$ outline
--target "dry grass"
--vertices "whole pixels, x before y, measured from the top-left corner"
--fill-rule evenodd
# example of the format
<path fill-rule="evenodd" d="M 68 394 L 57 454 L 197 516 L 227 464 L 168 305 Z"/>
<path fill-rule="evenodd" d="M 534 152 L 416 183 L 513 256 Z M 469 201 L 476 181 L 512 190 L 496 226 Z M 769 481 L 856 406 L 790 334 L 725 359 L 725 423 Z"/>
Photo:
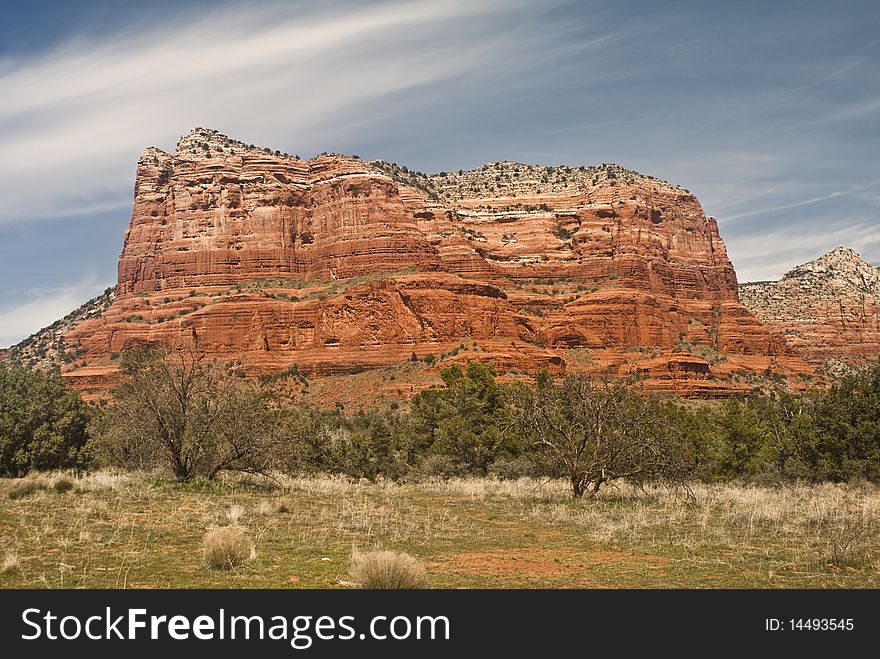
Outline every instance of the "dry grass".
<path fill-rule="evenodd" d="M 362 588 L 371 589 L 419 589 L 428 587 L 428 580 L 426 571 L 422 563 L 409 554 L 386 550 L 382 551 L 361 552 L 353 551 L 349 571 L 349 576 L 353 582 Z"/>
<path fill-rule="evenodd" d="M 61 494 L 69 492 L 76 488 L 76 481 L 68 476 L 59 476 L 52 481 L 51 488 L 57 493 Z"/>
<path fill-rule="evenodd" d="M 394 488 L 395 484 L 387 482 L 370 483 L 366 481 L 355 481 L 348 477 L 341 475 L 328 475 L 322 474 L 313 476 L 299 476 L 279 475 L 275 477 L 284 489 L 291 492 L 300 492 L 311 495 L 349 495 L 379 488 Z"/>
<path fill-rule="evenodd" d="M 247 560 L 255 558 L 255 548 L 250 542 L 244 530 L 239 526 L 220 527 L 209 530 L 204 539 L 203 558 L 205 565 L 210 568 L 228 570 L 239 567 L 244 564 Z"/>
<path fill-rule="evenodd" d="M 118 490 L 133 483 L 142 481 L 146 475 L 142 474 L 113 471 L 101 471 L 78 477 L 63 472 L 47 472 L 37 476 L 31 476 L 21 479 L 15 479 L 11 481 L 12 485 L 7 491 L 8 498 L 18 499 L 27 497 L 44 490 L 51 490 L 60 494 L 75 491 L 79 493 L 90 492 L 100 492 L 108 490 Z"/>
<path fill-rule="evenodd" d="M 405 484 L 353 482 L 343 478 L 283 478 L 271 489 L 250 479 L 229 477 L 209 482 L 176 483 L 148 474 L 98 473 L 75 479 L 75 496 L 56 494 L 51 484 L 61 473 L 26 479 L 0 479 L 0 552 L 14 550 L 18 571 L 0 573 L 0 587 L 171 587 L 334 588 L 342 584 L 353 547 L 376 547 L 417 556 L 426 562 L 434 587 L 819 587 L 880 587 L 880 488 L 870 485 L 779 486 L 694 485 L 692 500 L 661 489 L 642 491 L 625 486 L 603 489 L 597 501 L 574 501 L 562 481 L 467 479 Z M 232 537 L 232 560 L 218 550 L 217 566 L 246 565 L 245 569 L 203 569 L 208 566 L 206 528 Z M 8 496 L 30 481 L 22 498 Z M 254 543 L 261 549 L 252 560 Z"/>
<path fill-rule="evenodd" d="M 226 514 L 226 516 L 229 520 L 232 525 L 237 525 L 246 513 L 246 509 L 243 505 L 237 504 L 233 504 L 229 509 Z"/>
<path fill-rule="evenodd" d="M 561 501 L 571 499 L 571 486 L 563 480 L 554 480 L 527 478 L 521 478 L 513 480 L 504 480 L 481 478 L 453 478 L 449 479 L 432 479 L 416 484 L 416 488 L 425 493 L 466 497 L 473 500 L 480 500 L 496 497 L 521 500 L 540 499 L 550 501 Z"/>
<path fill-rule="evenodd" d="M 878 489 L 829 484 L 817 485 L 796 485 L 777 488 L 698 484 L 693 487 L 693 502 L 662 489 L 642 491 L 624 487 L 607 493 L 597 502 L 562 502 L 531 507 L 532 518 L 580 527 L 593 540 L 621 545 L 650 547 L 655 550 L 675 546 L 685 554 L 698 555 L 720 552 L 739 561 L 748 562 L 750 556 L 777 554 L 780 568 L 793 565 L 838 568 L 879 568 L 880 564 L 880 493 Z"/>
<path fill-rule="evenodd" d="M 271 515 L 275 513 L 278 509 L 278 505 L 266 500 L 261 500 L 254 510 L 257 515 L 261 517 L 266 517 Z"/>
<path fill-rule="evenodd" d="M 10 499 L 22 499 L 30 496 L 42 490 L 46 489 L 46 483 L 44 479 L 40 478 L 29 477 L 24 479 L 17 479 L 8 490 L 7 494 Z"/>
<path fill-rule="evenodd" d="M 0 565 L 0 574 L 8 575 L 19 574 L 21 566 L 18 556 L 14 552 L 8 551 L 7 552 L 1 567 Z"/>
<path fill-rule="evenodd" d="M 463 522 L 449 511 L 416 505 L 399 488 L 395 493 L 377 486 L 377 490 L 347 497 L 333 497 L 317 509 L 290 506 L 289 519 L 298 527 L 311 529 L 310 533 L 324 538 L 337 537 L 349 537 L 373 543 L 405 543 L 411 545 L 422 545 L 429 544 L 449 533 L 459 532 Z"/>
<path fill-rule="evenodd" d="M 112 470 L 102 470 L 104 471 L 94 472 L 81 477 L 77 480 L 77 490 L 80 492 L 92 492 L 117 491 L 134 483 L 142 482 L 147 475 L 135 472 L 127 472 Z"/>

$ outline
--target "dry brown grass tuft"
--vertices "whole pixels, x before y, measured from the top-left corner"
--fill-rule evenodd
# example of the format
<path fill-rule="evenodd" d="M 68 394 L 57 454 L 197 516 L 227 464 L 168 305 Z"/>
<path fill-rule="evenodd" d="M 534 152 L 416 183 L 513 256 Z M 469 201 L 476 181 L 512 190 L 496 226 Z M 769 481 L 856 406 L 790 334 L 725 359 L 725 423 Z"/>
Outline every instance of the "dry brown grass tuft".
<path fill-rule="evenodd" d="M 15 481 L 8 491 L 8 497 L 15 500 L 22 499 L 47 488 L 44 479 L 31 477 Z"/>
<path fill-rule="evenodd" d="M 228 518 L 232 525 L 237 525 L 245 514 L 247 509 L 243 506 L 238 504 L 233 504 L 229 509 L 226 514 L 227 518 Z"/>
<path fill-rule="evenodd" d="M 124 486 L 141 482 L 145 479 L 145 474 L 137 472 L 126 472 L 111 470 L 104 470 L 93 472 L 80 478 L 77 483 L 79 492 L 100 492 L 110 490 L 115 491 L 120 490 Z"/>
<path fill-rule="evenodd" d="M 414 487 L 426 493 L 468 497 L 473 500 L 481 500 L 489 498 L 499 498 L 517 500 L 526 500 L 543 499 L 552 501 L 571 500 L 571 486 L 566 481 L 558 479 L 544 479 L 526 478 L 498 480 L 494 479 L 472 477 L 468 478 L 430 479 L 419 483 Z"/>
<path fill-rule="evenodd" d="M 278 506 L 267 500 L 261 500 L 254 510 L 256 514 L 262 517 L 266 517 L 270 516 L 278 510 Z"/>
<path fill-rule="evenodd" d="M 7 550 L 2 566 L 0 566 L 0 574 L 7 574 L 5 575 L 17 574 L 20 570 L 20 562 L 17 554 Z"/>
<path fill-rule="evenodd" d="M 409 554 L 391 551 L 382 551 L 364 552 L 354 551 L 352 555 L 349 573 L 350 579 L 361 588 L 372 589 L 419 589 L 428 587 L 428 578 L 424 567 L 421 562 Z"/>
<path fill-rule="evenodd" d="M 204 541 L 203 554 L 204 563 L 209 568 L 226 570 L 233 569 L 242 565 L 248 560 L 255 556 L 255 549 L 240 526 L 228 526 L 211 529 L 207 534 Z"/>
<path fill-rule="evenodd" d="M 76 481 L 68 476 L 59 476 L 52 482 L 51 486 L 54 491 L 61 494 L 71 491 L 76 487 Z"/>

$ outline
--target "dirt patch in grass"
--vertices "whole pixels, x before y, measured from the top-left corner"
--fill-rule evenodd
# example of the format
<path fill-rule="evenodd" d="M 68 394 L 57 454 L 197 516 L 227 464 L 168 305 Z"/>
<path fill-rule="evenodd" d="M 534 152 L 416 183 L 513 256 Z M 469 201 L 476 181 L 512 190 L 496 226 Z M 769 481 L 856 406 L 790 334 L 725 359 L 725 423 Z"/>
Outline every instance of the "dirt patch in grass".
<path fill-rule="evenodd" d="M 539 549 L 524 547 L 465 552 L 453 555 L 446 560 L 429 563 L 428 567 L 440 571 L 496 578 L 542 582 L 563 580 L 579 587 L 594 588 L 608 585 L 597 572 L 597 568 L 613 567 L 622 568 L 630 565 L 660 567 L 670 562 L 669 558 L 651 555 L 641 555 L 612 551 L 581 551 L 562 549 Z"/>

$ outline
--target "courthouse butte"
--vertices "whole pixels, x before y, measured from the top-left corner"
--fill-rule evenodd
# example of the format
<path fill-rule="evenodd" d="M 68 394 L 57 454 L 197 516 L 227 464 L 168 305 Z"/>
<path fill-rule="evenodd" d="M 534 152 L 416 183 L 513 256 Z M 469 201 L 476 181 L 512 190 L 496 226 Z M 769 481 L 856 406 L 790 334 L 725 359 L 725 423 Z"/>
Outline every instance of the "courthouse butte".
<path fill-rule="evenodd" d="M 256 377 L 295 369 L 311 383 L 342 380 L 380 372 L 387 389 L 406 395 L 437 380 L 440 367 L 475 359 L 492 362 L 502 377 L 525 377 L 545 368 L 554 374 L 589 371 L 619 377 L 641 375 L 644 388 L 690 397 L 715 397 L 746 389 L 767 376 L 798 384 L 814 370 L 775 332 L 762 323 L 739 302 L 736 276 L 714 219 L 705 215 L 696 197 L 683 188 L 612 165 L 581 167 L 545 167 L 498 161 L 473 170 L 424 175 L 393 164 L 325 154 L 309 160 L 243 144 L 212 130 L 197 127 L 181 139 L 173 154 L 149 147 L 138 160 L 132 214 L 119 261 L 117 287 L 10 351 L 35 363 L 59 362 L 68 384 L 96 396 L 114 381 L 121 351 L 142 344 L 192 348 L 223 360 L 238 360 L 245 372 Z"/>

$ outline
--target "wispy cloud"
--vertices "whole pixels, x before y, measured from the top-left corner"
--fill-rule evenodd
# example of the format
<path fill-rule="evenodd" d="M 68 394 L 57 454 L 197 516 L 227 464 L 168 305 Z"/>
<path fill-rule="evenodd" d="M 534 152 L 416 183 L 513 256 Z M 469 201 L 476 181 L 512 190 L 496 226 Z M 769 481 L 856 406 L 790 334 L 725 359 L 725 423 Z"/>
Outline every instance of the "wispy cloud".
<path fill-rule="evenodd" d="M 40 328 L 46 327 L 80 306 L 99 291 L 94 276 L 61 288 L 37 290 L 29 291 L 24 297 L 26 301 L 12 307 L 0 310 L 0 347 L 11 346 Z"/>
<path fill-rule="evenodd" d="M 300 151 L 346 131 L 342 117 L 350 117 L 359 105 L 412 88 L 468 76 L 484 77 L 489 85 L 494 71 L 514 65 L 533 52 L 555 54 L 553 24 L 538 32 L 511 23 L 505 30 L 496 30 L 499 14 L 524 11 L 520 2 L 422 2 L 351 5 L 347 10 L 295 11 L 285 3 L 269 5 L 255 12 L 250 4 L 208 14 L 205 18 L 177 26 L 157 25 L 147 33 L 120 33 L 102 41 L 74 39 L 35 59 L 3 62 L 0 77 L 0 150 L 5 155 L 0 162 L 0 222 L 69 215 L 77 200 L 85 198 L 87 207 L 110 191 L 130 190 L 135 156 L 149 143 L 169 147 L 181 132 L 198 123 L 218 128 L 246 140 Z M 387 114 L 372 116 L 373 122 L 387 118 Z M 388 113 L 407 109 L 388 107 Z"/>
<path fill-rule="evenodd" d="M 737 271 L 739 282 L 751 281 L 774 280 L 795 266 L 816 258 L 838 246 L 846 246 L 861 252 L 863 257 L 868 258 L 868 253 L 875 253 L 880 244 L 880 224 L 872 216 L 854 219 L 841 217 L 835 225 L 826 227 L 824 231 L 808 231 L 796 226 L 782 226 L 749 236 L 742 236 L 737 239 L 737 244 L 744 256 L 740 258 Z"/>
<path fill-rule="evenodd" d="M 748 217 L 759 215 L 764 215 L 808 205 L 828 200 L 847 195 L 848 193 L 844 191 L 836 191 L 825 195 L 819 196 L 787 204 L 765 208 L 761 208 L 737 214 L 725 216 L 728 222 Z"/>
<path fill-rule="evenodd" d="M 837 198 L 846 196 L 872 189 L 880 183 L 880 179 L 876 179 L 864 184 L 856 185 L 851 186 L 845 190 L 834 191 L 827 194 L 812 197 L 781 205 L 765 208 L 760 208 L 732 215 L 726 215 L 726 220 L 729 222 L 748 217 L 763 215 L 768 215 Z M 764 194 L 751 197 L 754 199 Z"/>

